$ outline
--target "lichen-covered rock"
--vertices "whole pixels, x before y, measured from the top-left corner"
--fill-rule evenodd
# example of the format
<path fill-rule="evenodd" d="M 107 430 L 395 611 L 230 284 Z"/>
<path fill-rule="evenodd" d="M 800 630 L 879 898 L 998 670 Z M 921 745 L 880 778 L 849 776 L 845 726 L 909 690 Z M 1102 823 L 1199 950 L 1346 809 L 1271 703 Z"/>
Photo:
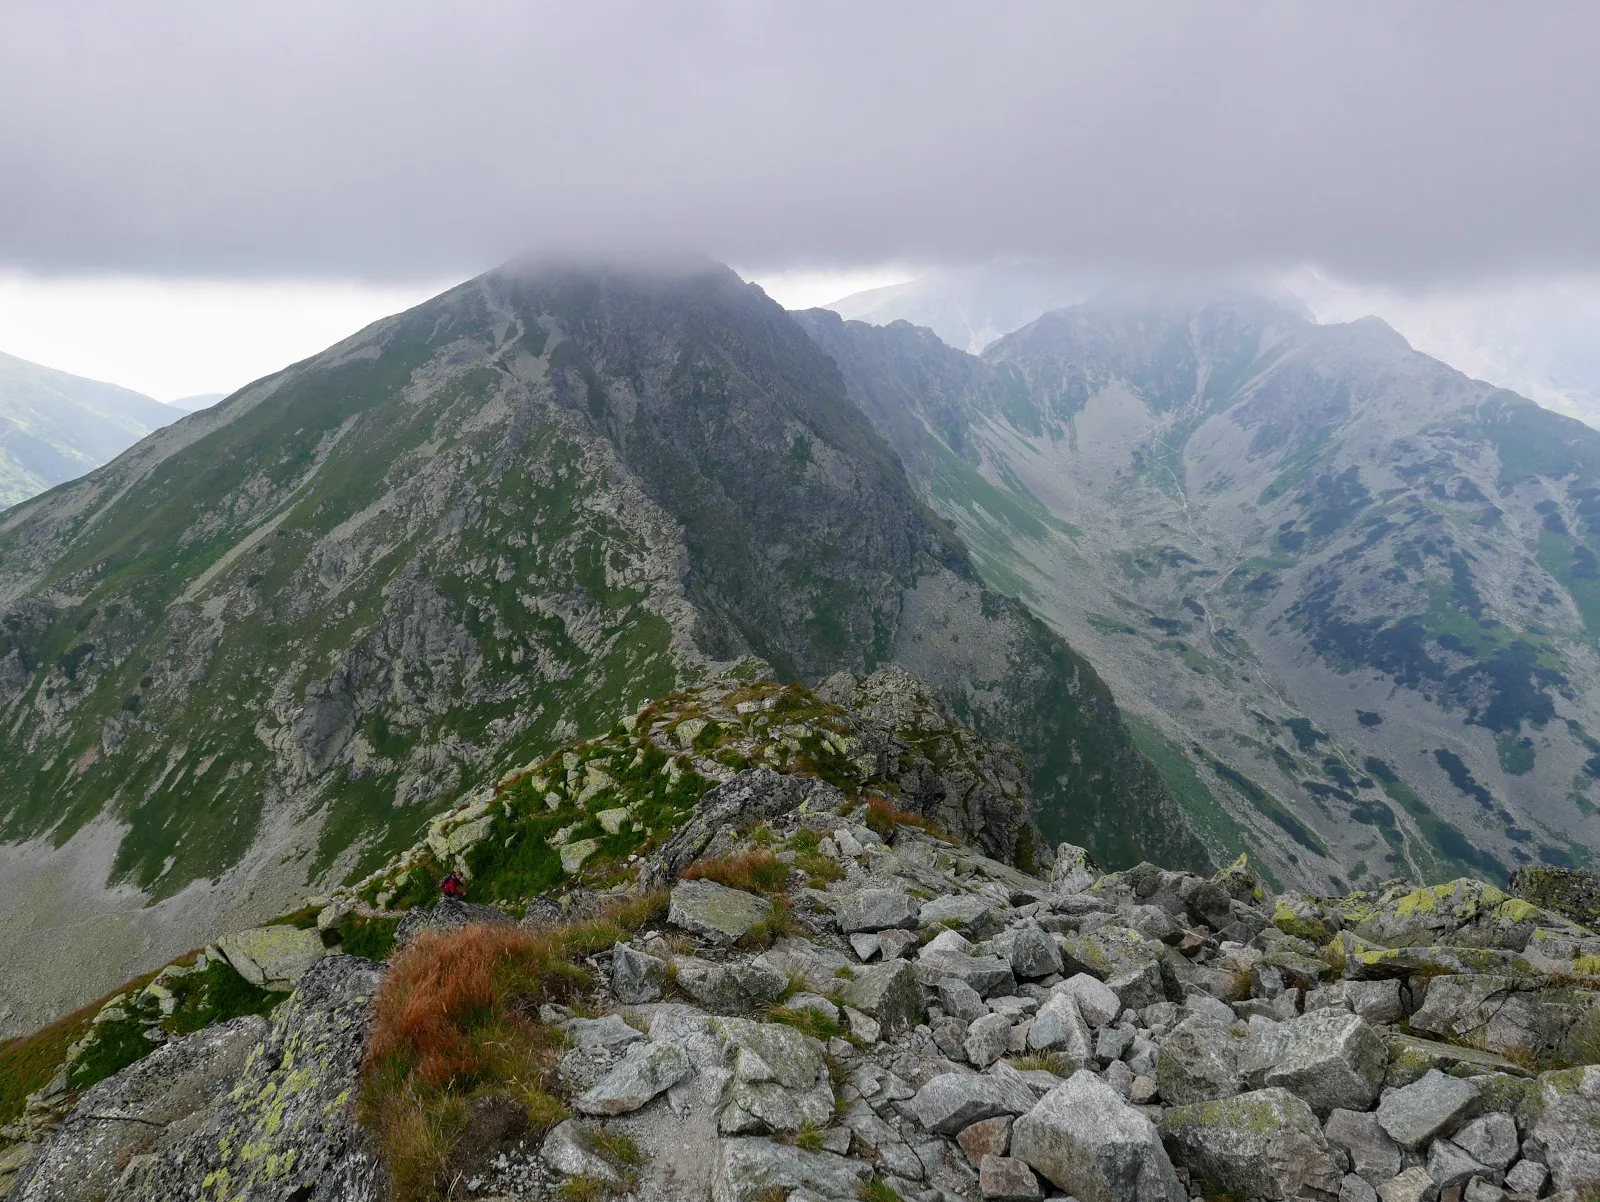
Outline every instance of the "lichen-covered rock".
<path fill-rule="evenodd" d="M 1073 895 L 1081 893 L 1088 889 L 1103 875 L 1086 849 L 1070 843 L 1057 844 L 1050 876 L 1050 888 L 1053 893 L 1064 895 Z"/>
<path fill-rule="evenodd" d="M 561 1173 L 571 1176 L 584 1177 L 614 1185 L 620 1185 L 624 1180 L 623 1171 L 604 1155 L 594 1140 L 592 1130 L 579 1121 L 569 1119 L 560 1123 L 548 1133 L 541 1147 L 541 1157 Z"/>
<path fill-rule="evenodd" d="M 419 906 L 406 911 L 395 928 L 394 939 L 396 948 L 405 948 L 424 930 L 452 930 L 476 923 L 491 925 L 514 925 L 514 921 L 502 911 L 490 906 L 471 903 L 455 897 L 442 896 L 430 907 Z"/>
<path fill-rule="evenodd" d="M 921 1022 L 926 1012 L 925 995 L 915 970 L 909 961 L 897 960 L 866 968 L 844 985 L 841 994 L 846 1004 L 876 1020 L 884 1033 L 893 1034 Z"/>
<path fill-rule="evenodd" d="M 1544 865 L 1523 865 L 1513 873 L 1510 882 L 1510 893 L 1537 906 L 1556 912 L 1585 927 L 1600 928 L 1600 874 L 1586 869 L 1552 867 Z"/>
<path fill-rule="evenodd" d="M 216 945 L 233 968 L 247 981 L 259 987 L 286 992 L 291 990 L 310 966 L 328 953 L 318 930 L 282 924 L 251 929 L 225 936 Z"/>
<path fill-rule="evenodd" d="M 251 1049 L 243 1067 L 204 1121 L 133 1165 L 110 1197 L 115 1202 L 166 1202 L 181 1197 L 216 1202 L 263 1202 L 289 1197 L 306 1202 L 379 1202 L 381 1172 L 369 1136 L 356 1122 L 354 1110 L 357 1082 L 374 997 L 384 972 L 378 965 L 354 957 L 337 955 L 323 958 L 308 969 L 291 997 L 276 1011 L 263 1039 Z"/>
<path fill-rule="evenodd" d="M 963 954 L 959 952 L 935 951 L 930 944 L 918 957 L 914 964 L 914 976 L 925 985 L 936 986 L 939 981 L 952 978 L 966 983 L 983 997 L 1012 995 L 1016 990 L 1016 981 L 1009 963 L 995 956 Z"/>
<path fill-rule="evenodd" d="M 1320 1126 L 1305 1102 L 1283 1089 L 1269 1088 L 1223 1099 L 1176 1107 L 1163 1113 L 1160 1125 L 1162 1140 L 1174 1163 L 1188 1169 L 1193 1179 L 1220 1193 L 1241 1199 L 1291 1199 L 1325 1197 L 1338 1194 L 1342 1174 L 1329 1149 Z"/>
<path fill-rule="evenodd" d="M 167 1045 L 87 1091 L 48 1142 L 10 1196 L 15 1202 L 95 1202 L 108 1196 L 130 1161 L 160 1147 L 167 1128 L 202 1117 L 233 1084 L 251 1050 L 264 1038 L 268 1023 L 255 1016 L 213 1027 Z"/>
<path fill-rule="evenodd" d="M 1541 977 L 1472 974 L 1439 976 L 1430 981 L 1425 1002 L 1411 1017 L 1412 1029 L 1450 1041 L 1468 1043 L 1492 1052 L 1537 1060 L 1553 1056 L 1570 1063 L 1586 1063 L 1600 1054 L 1600 992 L 1568 986 L 1553 986 Z"/>
<path fill-rule="evenodd" d="M 1044 1096 L 1013 1124 L 1012 1153 L 1058 1187 L 1085 1202 L 1185 1202 L 1186 1196 L 1154 1125 L 1089 1070 L 1080 1070 Z"/>
<path fill-rule="evenodd" d="M 1519 898 L 1514 898 L 1486 882 L 1464 878 L 1445 884 L 1421 888 L 1383 900 L 1355 926 L 1355 935 L 1386 947 L 1419 946 L 1433 944 L 1523 950 L 1534 930 L 1541 925 L 1563 925 L 1560 919 Z"/>
<path fill-rule="evenodd" d="M 1600 1064 L 1541 1074 L 1526 1107 L 1529 1117 L 1526 1134 L 1542 1148 L 1556 1190 L 1573 1190 L 1582 1198 L 1600 1191 Z"/>
<path fill-rule="evenodd" d="M 756 895 L 728 887 L 709 880 L 700 879 L 680 882 L 672 888 L 668 920 L 674 925 L 715 944 L 730 945 L 745 937 L 755 928 L 772 918 L 771 902 Z"/>
<path fill-rule="evenodd" d="M 761 1202 L 775 1196 L 823 1199 L 827 1202 L 850 1202 L 871 1175 L 871 1167 L 864 1161 L 824 1152 L 810 1151 L 758 1137 L 745 1137 L 719 1140 L 711 1192 L 711 1202 Z"/>

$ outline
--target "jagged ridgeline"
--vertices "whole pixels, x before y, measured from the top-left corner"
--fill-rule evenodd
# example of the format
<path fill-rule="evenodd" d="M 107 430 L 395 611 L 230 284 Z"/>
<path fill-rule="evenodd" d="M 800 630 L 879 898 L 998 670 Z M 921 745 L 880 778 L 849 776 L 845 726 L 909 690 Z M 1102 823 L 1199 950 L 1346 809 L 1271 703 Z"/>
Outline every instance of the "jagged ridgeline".
<path fill-rule="evenodd" d="M 725 269 L 704 263 L 650 273 L 523 267 L 493 272 L 367 330 L 151 437 L 102 470 L 7 513 L 0 527 L 0 837 L 114 845 L 108 876 L 162 899 L 199 880 L 223 884 L 185 903 L 188 917 L 234 905 L 246 921 L 278 910 L 309 882 L 358 878 L 412 841 L 428 812 L 507 769 L 609 726 L 617 714 L 755 655 L 787 681 L 898 664 L 917 674 L 954 716 L 1022 749 L 1047 835 L 1075 837 L 1113 865 L 1149 856 L 1197 865 L 1207 857 L 1124 730 L 1108 691 L 1086 663 L 1019 604 L 983 586 L 955 535 L 918 503 L 895 456 L 848 399 L 838 371 L 782 309 Z M 51 942 L 73 898 L 60 894 L 18 925 Z M 169 951 L 196 942 L 194 923 Z"/>

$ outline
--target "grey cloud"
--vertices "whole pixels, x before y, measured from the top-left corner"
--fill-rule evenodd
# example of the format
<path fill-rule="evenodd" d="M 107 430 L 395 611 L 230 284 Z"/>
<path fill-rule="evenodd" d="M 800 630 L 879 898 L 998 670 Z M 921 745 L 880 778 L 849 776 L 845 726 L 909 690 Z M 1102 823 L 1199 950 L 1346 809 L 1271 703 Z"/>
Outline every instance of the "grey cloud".
<path fill-rule="evenodd" d="M 0 8 L 0 265 L 49 271 L 282 272 L 408 279 L 476 269 L 523 250 L 693 246 L 752 267 L 904 260 L 951 263 L 999 256 L 1063 258 L 1092 269 L 1211 271 L 1315 262 L 1349 277 L 1405 283 L 1497 272 L 1600 269 L 1598 6 L 1579 4 L 1173 4 L 725 3 L 633 4 L 279 0 L 266 6 L 61 0 Z"/>

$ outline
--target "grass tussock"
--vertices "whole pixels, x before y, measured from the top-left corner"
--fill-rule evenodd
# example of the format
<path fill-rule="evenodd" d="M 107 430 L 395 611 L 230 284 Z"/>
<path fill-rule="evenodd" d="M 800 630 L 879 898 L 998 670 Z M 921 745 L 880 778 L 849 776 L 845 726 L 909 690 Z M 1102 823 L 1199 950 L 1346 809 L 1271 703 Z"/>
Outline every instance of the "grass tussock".
<path fill-rule="evenodd" d="M 1042 1051 L 1019 1057 L 1011 1061 L 1012 1066 L 1020 1071 L 1041 1070 L 1062 1077 L 1068 1076 L 1070 1071 L 1069 1062 L 1062 1054 L 1052 1051 Z"/>
<path fill-rule="evenodd" d="M 868 828 L 888 842 L 900 827 L 911 827 L 948 842 L 954 842 L 953 837 L 932 821 L 912 812 L 897 809 L 884 797 L 874 796 L 868 799 L 863 821 Z"/>
<path fill-rule="evenodd" d="M 764 847 L 735 856 L 697 861 L 683 870 L 681 877 L 686 880 L 704 879 L 746 892 L 765 895 L 778 892 L 787 885 L 790 869 L 786 864 L 778 860 L 770 850 Z"/>
<path fill-rule="evenodd" d="M 531 930 L 481 923 L 450 931 L 425 932 L 396 957 L 375 1002 L 373 1027 L 363 1071 L 361 1119 L 378 1134 L 398 1202 L 424 1202 L 441 1197 L 447 1185 L 447 1162 L 469 1119 L 469 1099 L 492 1095 L 513 1100 L 525 1110 L 531 1131 L 537 1136 L 569 1116 L 554 1087 L 554 1063 L 567 1043 L 562 1033 L 536 1019 L 541 1003 L 572 1003 L 591 985 L 591 975 L 580 961 L 665 913 L 665 892 L 620 903 L 593 919 Z"/>

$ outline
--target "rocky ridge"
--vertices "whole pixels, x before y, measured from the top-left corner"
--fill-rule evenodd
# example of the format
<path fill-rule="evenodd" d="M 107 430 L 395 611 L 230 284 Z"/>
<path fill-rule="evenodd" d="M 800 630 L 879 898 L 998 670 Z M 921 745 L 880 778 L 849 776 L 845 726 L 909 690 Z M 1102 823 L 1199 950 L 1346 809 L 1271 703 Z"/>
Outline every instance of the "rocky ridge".
<path fill-rule="evenodd" d="M 1034 873 L 983 852 L 987 821 L 1007 832 L 1017 813 L 1015 753 L 956 725 L 900 673 L 831 679 L 815 694 L 763 680 L 729 680 L 650 704 L 605 735 L 531 764 L 436 820 L 424 841 L 357 886 L 309 901 L 270 938 L 244 931 L 111 1004 L 101 1026 L 141 1013 L 161 1045 L 80 1091 L 64 1083 L 53 1119 L 40 1104 L 4 1132 L 11 1202 L 89 1199 L 625 1198 L 693 1202 L 1009 1202 L 1069 1196 L 1088 1202 L 1171 1202 L 1191 1198 L 1510 1202 L 1545 1197 L 1578 1202 L 1600 1186 L 1600 936 L 1571 917 L 1470 878 L 1428 888 L 1398 881 L 1339 897 L 1268 893 L 1243 860 L 1211 876 L 1144 865 L 1108 875 L 1070 844 L 1037 855 Z M 357 1102 L 385 1089 L 378 1034 L 392 1044 L 395 988 L 432 962 L 493 939 L 503 948 L 570 946 L 560 1001 L 527 995 L 498 1018 L 544 1053 L 540 1091 L 497 1085 L 489 1068 L 444 1083 L 434 1110 L 450 1136 L 421 1188 Z M 180 982 L 227 967 L 281 1001 L 264 1016 L 229 1014 L 188 1034 L 166 1028 L 197 1006 Z M 463 875 L 471 901 L 435 900 L 439 872 Z M 1585 883 L 1568 876 L 1557 901 L 1577 913 Z"/>

